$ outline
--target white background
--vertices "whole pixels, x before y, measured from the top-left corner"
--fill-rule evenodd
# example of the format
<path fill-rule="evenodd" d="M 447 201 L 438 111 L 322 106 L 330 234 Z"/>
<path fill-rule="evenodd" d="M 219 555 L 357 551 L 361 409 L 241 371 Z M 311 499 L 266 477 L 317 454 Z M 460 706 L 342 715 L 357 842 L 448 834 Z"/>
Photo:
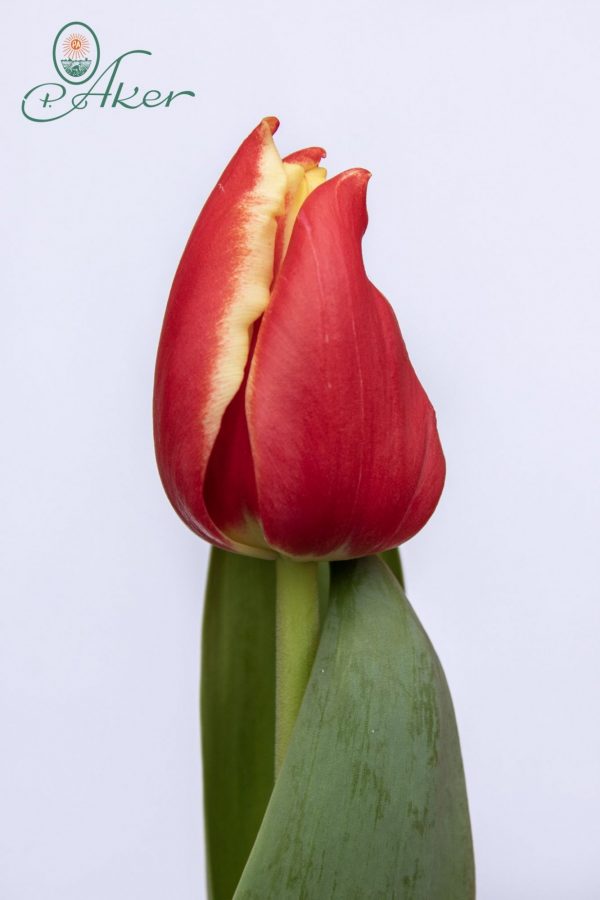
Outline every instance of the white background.
<path fill-rule="evenodd" d="M 371 278 L 394 303 L 413 362 L 436 407 L 448 465 L 447 487 L 434 519 L 404 550 L 409 595 L 442 658 L 454 696 L 464 752 L 475 840 L 480 900 L 593 900 L 600 896 L 597 854 L 600 756 L 597 556 L 599 504 L 600 130 L 598 123 L 600 8 L 593 0 L 459 0 L 455 2 L 221 2 L 42 3 L 4 7 L 2 65 L 3 276 L 1 334 L 2 599 L 0 637 L 0 896 L 5 900 L 185 900 L 202 897 L 204 870 L 197 700 L 200 620 L 207 548 L 179 522 L 162 493 L 152 453 L 151 398 L 155 351 L 170 282 L 193 220 L 229 157 L 262 115 L 277 114 L 283 122 L 277 140 L 283 153 L 315 142 L 327 147 L 330 173 L 358 164 L 371 170 L 366 261 Z M 25 90 L 55 77 L 50 50 L 59 27 L 80 18 L 96 29 L 105 63 L 127 49 L 151 49 L 154 55 L 123 67 L 125 84 L 197 91 L 166 109 L 131 112 L 91 107 L 52 124 L 31 124 L 19 112 Z"/>

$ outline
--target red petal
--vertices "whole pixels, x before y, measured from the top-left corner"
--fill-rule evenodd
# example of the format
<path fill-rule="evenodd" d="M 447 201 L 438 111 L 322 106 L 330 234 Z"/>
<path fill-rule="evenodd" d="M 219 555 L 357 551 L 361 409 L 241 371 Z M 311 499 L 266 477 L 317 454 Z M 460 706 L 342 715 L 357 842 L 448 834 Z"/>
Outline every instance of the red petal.
<path fill-rule="evenodd" d="M 304 557 L 352 557 L 374 553 L 407 540 L 424 525 L 436 506 L 444 482 L 445 464 L 436 429 L 434 411 L 412 368 L 393 312 L 387 301 L 367 279 L 362 259 L 361 240 L 367 221 L 365 200 L 368 171 L 354 168 L 315 189 L 302 206 L 262 324 L 252 361 L 246 404 L 262 525 L 268 542 L 286 554 Z"/>
<path fill-rule="evenodd" d="M 241 145 L 207 201 L 190 236 L 173 283 L 160 340 L 155 377 L 154 420 L 157 461 L 164 487 L 175 509 L 192 530 L 220 546 L 254 554 L 255 548 L 232 539 L 218 527 L 206 505 L 204 493 L 206 467 L 227 407 L 240 388 L 248 355 L 249 339 L 252 323 L 261 315 L 269 300 L 277 217 L 283 213 L 286 182 L 283 166 L 271 137 L 279 122 L 273 118 L 264 120 Z M 242 533 L 248 511 L 240 501 L 237 518 Z M 218 515 L 219 520 L 231 519 L 231 503 L 226 516 Z M 259 550 L 254 555 L 271 555 Z"/>
<path fill-rule="evenodd" d="M 278 272 L 286 250 L 286 244 L 293 225 L 293 221 L 304 198 L 306 192 L 302 190 L 302 184 L 304 180 L 301 176 L 302 171 L 307 172 L 318 167 L 320 162 L 326 155 L 326 151 L 319 147 L 309 147 L 294 152 L 285 157 L 282 161 L 288 177 L 288 182 L 285 200 L 285 211 L 278 221 L 274 252 L 274 279 Z M 296 175 L 292 174 L 296 168 Z"/>
<path fill-rule="evenodd" d="M 326 151 L 320 147 L 309 147 L 294 152 L 283 158 L 283 162 L 291 164 L 300 164 L 307 170 L 319 165 L 320 161 L 326 157 Z"/>
<path fill-rule="evenodd" d="M 256 485 L 245 410 L 245 395 L 249 366 L 260 324 L 260 319 L 254 325 L 248 360 L 242 384 L 223 415 L 220 429 L 212 449 L 205 475 L 204 495 L 206 506 L 219 530 L 231 537 L 252 539 L 252 545 L 266 546 L 258 522 L 258 506 Z M 240 520 L 240 510 L 245 511 L 245 515 Z"/>

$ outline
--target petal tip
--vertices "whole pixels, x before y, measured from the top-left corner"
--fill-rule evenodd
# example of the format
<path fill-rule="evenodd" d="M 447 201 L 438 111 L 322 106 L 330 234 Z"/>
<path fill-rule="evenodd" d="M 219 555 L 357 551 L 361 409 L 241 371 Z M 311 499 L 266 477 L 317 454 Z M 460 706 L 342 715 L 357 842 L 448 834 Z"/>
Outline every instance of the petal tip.
<path fill-rule="evenodd" d="M 342 179 L 351 178 L 356 180 L 362 184 L 366 184 L 372 176 L 372 173 L 367 169 L 359 167 L 355 167 L 341 172 L 339 178 Z"/>
<path fill-rule="evenodd" d="M 318 166 L 321 160 L 327 156 L 325 149 L 321 147 L 307 147 L 287 155 L 283 160 L 285 163 L 300 164 L 307 170 Z"/>
<path fill-rule="evenodd" d="M 339 202 L 344 206 L 348 206 L 356 208 L 361 211 L 360 220 L 365 217 L 364 222 L 362 222 L 363 230 L 366 225 L 366 200 L 367 186 L 371 176 L 371 172 L 363 168 L 358 167 L 343 171 L 329 182 L 330 189 L 334 190 Z"/>
<path fill-rule="evenodd" d="M 274 116 L 268 116 L 262 118 L 261 124 L 265 124 L 269 130 L 271 135 L 275 134 L 279 127 L 280 123 L 279 119 Z"/>

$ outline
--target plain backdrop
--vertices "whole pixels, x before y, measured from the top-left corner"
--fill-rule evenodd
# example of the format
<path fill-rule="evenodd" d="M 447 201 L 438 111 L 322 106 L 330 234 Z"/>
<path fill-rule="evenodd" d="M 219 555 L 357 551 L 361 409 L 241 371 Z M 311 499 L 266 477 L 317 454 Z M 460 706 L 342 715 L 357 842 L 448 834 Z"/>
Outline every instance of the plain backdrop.
<path fill-rule="evenodd" d="M 409 596 L 443 660 L 454 698 L 463 747 L 475 842 L 480 900 L 594 900 L 600 896 L 598 859 L 600 790 L 598 532 L 599 505 L 600 129 L 598 122 L 600 8 L 594 0 L 488 0 L 302 3 L 255 1 L 51 3 L 3 6 L 1 140 L 3 192 L 0 439 L 2 592 L 0 632 L 0 895 L 3 900 L 194 900 L 205 896 L 198 713 L 199 634 L 208 548 L 182 525 L 166 502 L 155 468 L 151 428 L 151 396 L 155 352 L 168 291 L 181 251 L 204 199 L 237 146 L 264 114 L 283 120 L 276 140 L 283 153 L 315 142 L 327 148 L 330 174 L 358 164 L 372 170 L 365 255 L 369 275 L 394 304 L 414 364 L 436 407 L 448 465 L 446 490 L 431 523 L 403 549 Z M 128 49 L 150 49 L 153 57 L 132 60 L 124 71 L 127 84 L 197 92 L 167 109 L 127 111 L 91 107 L 52 124 L 31 124 L 20 113 L 25 90 L 54 76 L 50 48 L 60 26 L 79 18 L 96 29 L 106 62 Z"/>

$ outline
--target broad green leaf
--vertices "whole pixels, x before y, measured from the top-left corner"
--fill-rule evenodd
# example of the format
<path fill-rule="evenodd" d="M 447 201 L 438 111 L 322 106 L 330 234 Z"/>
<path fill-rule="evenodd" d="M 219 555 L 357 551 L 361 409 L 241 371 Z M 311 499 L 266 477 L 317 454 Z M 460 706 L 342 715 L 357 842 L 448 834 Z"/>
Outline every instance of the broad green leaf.
<path fill-rule="evenodd" d="M 208 880 L 210 900 L 231 900 L 254 841 L 273 787 L 274 769 L 275 621 L 275 566 L 273 562 L 252 559 L 213 548 L 209 572 L 203 626 L 201 691 L 202 731 Z"/>
<path fill-rule="evenodd" d="M 474 870 L 468 807 L 458 736 L 451 699 L 439 660 L 394 575 L 377 557 L 331 565 L 331 597 L 317 655 L 287 755 L 235 896 L 236 900 L 473 900 Z"/>

